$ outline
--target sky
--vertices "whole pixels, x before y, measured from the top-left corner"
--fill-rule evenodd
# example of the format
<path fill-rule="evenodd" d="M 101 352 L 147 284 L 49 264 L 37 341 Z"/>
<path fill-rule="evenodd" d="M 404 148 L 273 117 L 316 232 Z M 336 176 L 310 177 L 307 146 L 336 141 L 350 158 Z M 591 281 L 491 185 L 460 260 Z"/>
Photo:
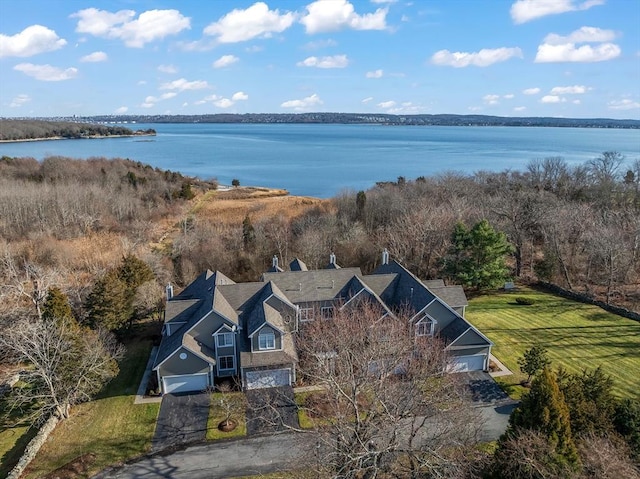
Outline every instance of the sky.
<path fill-rule="evenodd" d="M 0 0 L 0 117 L 47 117 L 119 114 L 146 115 L 177 114 L 323 112 L 414 114 L 466 114 L 640 119 L 640 0 L 256 0 Z"/>

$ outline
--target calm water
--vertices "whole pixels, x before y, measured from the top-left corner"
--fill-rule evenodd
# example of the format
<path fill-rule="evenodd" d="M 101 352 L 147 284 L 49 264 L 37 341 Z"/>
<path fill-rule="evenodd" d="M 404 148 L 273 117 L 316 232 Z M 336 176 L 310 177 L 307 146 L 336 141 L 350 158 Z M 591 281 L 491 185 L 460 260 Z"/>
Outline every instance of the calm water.
<path fill-rule="evenodd" d="M 134 128 L 154 128 L 159 133 L 156 137 L 89 140 L 66 140 L 0 144 L 0 156 L 29 156 L 41 159 L 52 154 L 77 158 L 100 157 L 122 157 L 203 178 L 216 178 L 223 184 L 229 184 L 233 178 L 238 178 L 242 184 L 287 188 L 292 194 L 329 197 L 344 189 L 360 190 L 370 188 L 377 181 L 395 180 L 400 175 L 408 179 L 450 171 L 470 173 L 480 170 L 524 169 L 529 160 L 561 155 L 571 164 L 577 164 L 598 156 L 602 151 L 613 150 L 623 153 L 629 162 L 640 158 L 640 130 L 544 128 L 504 127 L 435 127 L 360 125 L 210 124 L 137 124 Z"/>

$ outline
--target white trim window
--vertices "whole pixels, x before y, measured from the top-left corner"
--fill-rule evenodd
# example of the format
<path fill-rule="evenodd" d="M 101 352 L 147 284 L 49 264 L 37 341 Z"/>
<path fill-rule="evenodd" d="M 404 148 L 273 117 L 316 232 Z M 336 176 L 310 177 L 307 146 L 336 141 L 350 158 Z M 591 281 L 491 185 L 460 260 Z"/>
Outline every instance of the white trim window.
<path fill-rule="evenodd" d="M 299 311 L 299 315 L 300 321 L 304 322 L 313 321 L 314 319 L 314 312 L 313 308 L 300 308 Z"/>
<path fill-rule="evenodd" d="M 222 356 L 218 358 L 218 364 L 219 370 L 231 370 L 235 369 L 234 362 L 234 356 Z"/>
<path fill-rule="evenodd" d="M 276 349 L 275 338 L 275 333 L 271 331 L 265 332 L 260 332 L 258 339 L 258 346 L 259 350 L 272 350 Z"/>
<path fill-rule="evenodd" d="M 217 333 L 216 338 L 216 343 L 218 347 L 232 347 L 234 344 L 234 334 L 231 332 L 226 332 L 224 333 Z"/>
<path fill-rule="evenodd" d="M 324 319 L 332 319 L 334 315 L 334 307 L 332 306 L 321 307 L 321 317 Z"/>
<path fill-rule="evenodd" d="M 415 336 L 434 336 L 435 325 L 436 321 L 428 317 L 424 317 L 416 324 L 415 329 Z"/>

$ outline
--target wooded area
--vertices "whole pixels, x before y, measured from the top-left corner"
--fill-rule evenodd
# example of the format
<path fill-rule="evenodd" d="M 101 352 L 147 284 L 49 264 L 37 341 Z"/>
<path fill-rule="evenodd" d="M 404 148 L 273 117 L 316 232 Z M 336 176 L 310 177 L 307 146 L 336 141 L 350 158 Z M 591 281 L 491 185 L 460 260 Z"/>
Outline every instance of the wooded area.
<path fill-rule="evenodd" d="M 19 141 L 39 139 L 51 139 L 56 138 L 73 139 L 114 136 L 155 135 L 155 130 L 151 129 L 134 131 L 126 127 L 120 126 L 110 126 L 97 123 L 85 123 L 66 121 L 24 120 L 6 120 L 0 120 L 0 141 Z"/>

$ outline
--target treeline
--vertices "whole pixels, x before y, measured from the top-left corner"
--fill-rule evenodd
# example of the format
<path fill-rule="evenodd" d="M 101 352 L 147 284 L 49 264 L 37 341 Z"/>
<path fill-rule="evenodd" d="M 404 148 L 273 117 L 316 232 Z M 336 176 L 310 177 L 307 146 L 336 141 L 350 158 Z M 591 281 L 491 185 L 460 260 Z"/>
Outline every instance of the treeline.
<path fill-rule="evenodd" d="M 187 224 L 173 244 L 172 256 L 177 280 L 185 284 L 204 268 L 219 269 L 240 280 L 256 279 L 269 265 L 275 253 L 285 265 L 295 257 L 303 259 L 311 269 L 328 264 L 329 253 L 334 251 L 340 264 L 361 266 L 366 272 L 373 269 L 383 248 L 422 278 L 442 277 L 443 259 L 450 249 L 454 230 L 458 222 L 471 226 L 486 218 L 494 228 L 506 235 L 513 248 L 511 259 L 512 277 L 527 280 L 544 280 L 638 311 L 640 306 L 640 160 L 628 162 L 616 152 L 606 152 L 582 165 L 572 166 L 559 157 L 531 161 L 525 171 L 479 172 L 470 175 L 447 173 L 432 177 L 381 183 L 368 191 L 343 193 L 334 198 L 330 205 L 314 208 L 298 218 L 248 216 L 244 225 L 228 226 L 194 220 Z"/>
<path fill-rule="evenodd" d="M 400 115 L 373 113 L 309 112 L 311 113 L 257 113 L 235 114 L 228 113 L 197 115 L 111 115 L 87 117 L 86 121 L 117 122 L 126 121 L 144 123 L 304 123 L 410 125 L 425 126 L 506 126 L 551 127 L 620 128 L 640 128 L 640 120 L 623 120 L 600 118 L 587 119 L 543 117 L 505 117 L 482 115 L 431 114 L 411 115 Z"/>
<path fill-rule="evenodd" d="M 131 231 L 136 224 L 157 221 L 193 197 L 198 189 L 206 190 L 217 187 L 215 180 L 207 182 L 184 176 L 179 173 L 156 168 L 126 159 L 93 158 L 81 160 L 58 157 L 49 157 L 40 162 L 32 158 L 14 158 L 3 156 L 0 160 L 0 237 L 10 241 L 47 236 L 58 238 L 72 238 L 90 234 L 96 231 Z"/>
<path fill-rule="evenodd" d="M 120 126 L 109 126 L 92 123 L 81 123 L 66 121 L 24 120 L 0 120 L 0 141 L 14 141 L 38 139 L 57 138 L 74 139 L 109 136 L 155 135 L 155 130 L 151 129 L 134 131 L 128 128 Z"/>

